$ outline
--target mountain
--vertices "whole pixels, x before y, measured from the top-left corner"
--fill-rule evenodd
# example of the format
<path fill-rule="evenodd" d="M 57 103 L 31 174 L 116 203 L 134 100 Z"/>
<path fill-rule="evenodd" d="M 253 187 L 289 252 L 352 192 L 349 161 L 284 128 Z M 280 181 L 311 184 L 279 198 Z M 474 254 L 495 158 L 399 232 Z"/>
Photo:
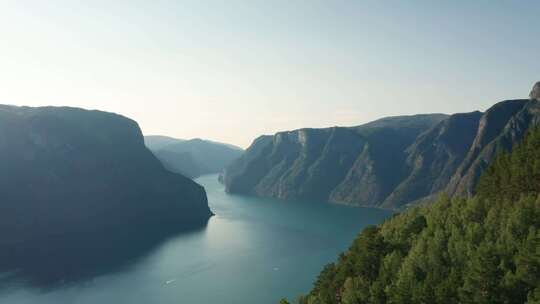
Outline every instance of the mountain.
<path fill-rule="evenodd" d="M 511 100 L 498 103 L 485 112 L 480 121 L 476 132 L 476 136 L 463 162 L 457 170 L 445 191 L 451 195 L 470 196 L 474 193 L 474 189 L 481 174 L 497 154 L 503 151 L 508 151 L 517 143 L 522 140 L 528 129 L 538 125 L 540 121 L 540 104 L 535 100 L 527 100 Z"/>
<path fill-rule="evenodd" d="M 155 135 L 152 135 L 148 136 L 144 136 L 145 145 L 150 149 L 153 150 L 158 150 L 163 148 L 169 145 L 181 142 L 185 141 L 184 140 L 170 137 L 166 136 Z"/>
<path fill-rule="evenodd" d="M 529 96 L 531 100 L 535 100 L 540 101 L 540 81 L 534 85 L 532 90 L 531 91 Z"/>
<path fill-rule="evenodd" d="M 510 153 L 505 152 L 496 157 L 480 179 L 476 195 L 468 199 L 443 196 L 432 205 L 409 209 L 378 226 L 369 227 L 363 230 L 347 251 L 341 254 L 335 263 L 328 264 L 321 272 L 309 294 L 300 297 L 298 304 L 320 303 L 335 304 L 372 303 L 510 303 L 540 303 L 540 164 L 540 130 L 536 128 L 515 146 Z M 285 298 L 279 303 L 290 303 Z"/>
<path fill-rule="evenodd" d="M 419 135 L 412 145 L 406 149 L 407 156 L 406 163 L 408 173 L 405 177 L 385 200 L 382 205 L 390 207 L 399 206 L 404 202 L 412 202 L 437 193 L 445 189 L 449 181 L 463 161 L 475 137 L 479 122 L 482 115 L 482 112 L 455 114 L 442 121 L 430 130 Z"/>
<path fill-rule="evenodd" d="M 241 158 L 225 169 L 224 180 L 227 191 L 273 197 L 281 199 L 307 199 L 354 205 L 399 209 L 417 203 L 431 200 L 444 192 L 452 196 L 472 196 L 480 176 L 499 152 L 509 150 L 520 141 L 529 129 L 540 124 L 540 104 L 538 100 L 540 86 L 537 82 L 530 95 L 531 99 L 510 100 L 499 102 L 485 112 L 460 113 L 448 116 L 438 115 L 423 115 L 386 118 L 354 128 L 308 129 L 278 133 L 273 136 L 264 136 L 257 139 Z"/>
<path fill-rule="evenodd" d="M 65 279 L 79 274 L 79 270 L 95 271 L 106 264 L 132 258 L 146 246 L 177 232 L 204 226 L 211 215 L 204 189 L 186 177 L 167 171 L 144 145 L 143 137 L 136 122 L 116 114 L 63 107 L 20 107 L 1 105 L 0 111 L 0 270 L 15 270 L 19 273 L 45 280 Z"/>
<path fill-rule="evenodd" d="M 282 199 L 304 199 L 373 206 L 378 205 L 399 182 L 406 173 L 405 161 L 406 157 L 405 149 L 414 142 L 417 136 L 446 118 L 443 114 L 404 116 L 384 118 L 358 127 L 337 127 L 322 129 L 304 129 L 278 133 L 273 136 L 263 136 L 255 140 L 242 157 L 226 168 L 223 179 L 227 192 L 238 193 L 249 193 L 261 196 L 274 197 Z"/>
<path fill-rule="evenodd" d="M 193 178 L 204 174 L 217 173 L 221 172 L 226 166 L 239 157 L 244 151 L 240 148 L 232 145 L 199 139 L 183 140 L 160 136 L 145 136 L 145 143 L 147 146 L 163 164 L 169 170 Z"/>
<path fill-rule="evenodd" d="M 407 173 L 405 162 L 407 156 L 406 148 L 411 145 L 418 136 L 438 123 L 447 118 L 447 115 L 437 114 L 420 115 L 390 118 L 384 118 L 356 128 L 367 141 L 368 145 L 364 149 L 348 172 L 345 178 L 331 194 L 329 202 L 348 204 L 356 204 L 361 201 L 363 205 L 372 206 L 377 206 L 388 196 Z"/>

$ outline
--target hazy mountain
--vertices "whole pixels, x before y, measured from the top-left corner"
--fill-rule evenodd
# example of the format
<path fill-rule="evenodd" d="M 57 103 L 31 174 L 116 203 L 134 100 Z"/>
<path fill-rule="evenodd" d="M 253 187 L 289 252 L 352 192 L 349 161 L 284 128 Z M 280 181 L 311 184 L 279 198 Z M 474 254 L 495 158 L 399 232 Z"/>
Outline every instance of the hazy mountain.
<path fill-rule="evenodd" d="M 162 148 L 171 144 L 182 142 L 185 140 L 179 139 L 178 139 L 166 136 L 155 135 L 151 135 L 149 136 L 144 136 L 145 145 L 152 150 L 158 150 Z"/>
<path fill-rule="evenodd" d="M 145 136 L 145 142 L 147 146 L 163 164 L 168 169 L 173 172 L 180 173 L 191 178 L 206 174 L 221 172 L 224 168 L 243 153 L 242 149 L 232 145 L 199 139 L 183 140 L 160 136 Z"/>
<path fill-rule="evenodd" d="M 211 215 L 203 188 L 188 178 L 167 171 L 144 145 L 142 134 L 136 122 L 116 114 L 63 107 L 43 107 L 39 108 L 0 106 L 0 206 L 0 270 L 12 268 L 21 273 L 29 273 L 43 279 L 65 278 L 78 274 L 81 266 L 95 272 L 104 263 L 131 257 L 148 244 L 181 230 L 203 226 Z"/>
<path fill-rule="evenodd" d="M 319 200 L 354 205 L 399 208 L 407 204 L 432 198 L 442 192 L 459 196 L 471 196 L 481 174 L 499 152 L 510 150 L 513 145 L 521 140 L 530 127 L 538 125 L 540 120 L 540 106 L 537 98 L 540 84 L 536 83 L 530 95 L 531 99 L 504 101 L 496 104 L 484 113 L 476 112 L 455 114 L 448 117 L 441 115 L 422 115 L 386 118 L 353 128 L 303 129 L 258 138 L 240 159 L 225 169 L 224 180 L 228 192 L 243 193 L 287 199 L 293 198 Z"/>

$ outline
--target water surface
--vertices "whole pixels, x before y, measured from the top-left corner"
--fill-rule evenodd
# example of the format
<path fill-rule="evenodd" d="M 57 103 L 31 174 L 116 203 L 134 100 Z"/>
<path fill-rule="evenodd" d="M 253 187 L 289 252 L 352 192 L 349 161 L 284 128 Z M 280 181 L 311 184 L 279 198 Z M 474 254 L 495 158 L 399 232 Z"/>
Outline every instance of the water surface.
<path fill-rule="evenodd" d="M 310 289 L 314 280 L 324 265 L 335 260 L 338 254 L 349 246 L 356 235 L 365 226 L 378 223 L 392 214 L 388 211 L 366 208 L 354 208 L 343 206 L 310 202 L 287 202 L 243 196 L 226 194 L 216 175 L 207 175 L 196 180 L 206 188 L 210 206 L 215 215 L 204 229 L 178 235 L 166 241 L 131 265 L 91 279 L 77 282 L 67 282 L 59 287 L 44 289 L 21 284 L 13 284 L 0 290 L 0 303 L 75 303 L 79 304 L 114 303 L 146 304 L 151 303 L 165 304 L 174 303 L 199 304 L 228 303 L 243 304 L 275 304 L 282 297 L 293 299 Z"/>

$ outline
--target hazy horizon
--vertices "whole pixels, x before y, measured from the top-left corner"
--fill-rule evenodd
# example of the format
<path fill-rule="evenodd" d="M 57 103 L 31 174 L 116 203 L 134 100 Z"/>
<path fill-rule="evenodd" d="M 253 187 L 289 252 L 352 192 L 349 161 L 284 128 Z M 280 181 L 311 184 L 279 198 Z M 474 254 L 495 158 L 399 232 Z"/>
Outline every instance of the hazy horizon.
<path fill-rule="evenodd" d="M 8 1 L 0 2 L 0 33 L 2 40 L 0 63 L 0 103 L 33 106 L 70 106 L 114 112 L 137 120 L 145 135 L 163 135 L 182 139 L 201 138 L 228 143 L 245 148 L 259 135 L 306 127 L 352 126 L 388 116 L 434 113 L 451 113 L 484 110 L 496 102 L 506 99 L 526 98 L 534 82 L 540 80 L 540 63 L 536 58 L 540 45 L 540 28 L 535 23 L 540 2 L 457 1 L 440 3 L 417 1 L 413 3 L 366 1 L 207 1 L 93 1 L 89 3 L 70 1 Z"/>

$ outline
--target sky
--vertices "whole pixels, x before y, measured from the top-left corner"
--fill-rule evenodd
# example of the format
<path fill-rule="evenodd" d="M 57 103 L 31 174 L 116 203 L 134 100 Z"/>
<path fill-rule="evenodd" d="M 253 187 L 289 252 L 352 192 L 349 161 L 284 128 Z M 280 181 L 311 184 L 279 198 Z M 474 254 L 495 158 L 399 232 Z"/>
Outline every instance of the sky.
<path fill-rule="evenodd" d="M 504 99 L 526 98 L 534 82 L 540 80 L 540 27 L 538 23 L 540 1 L 440 1 L 248 0 L 204 1 L 126 0 L 107 1 L 49 0 L 0 0 L 0 103 L 31 106 L 60 105 L 115 112 L 136 120 L 145 134 L 156 134 L 182 138 L 205 138 L 246 147 L 259 135 L 300 128 L 359 125 L 382 117 L 422 113 L 451 113 L 484 110 Z"/>

